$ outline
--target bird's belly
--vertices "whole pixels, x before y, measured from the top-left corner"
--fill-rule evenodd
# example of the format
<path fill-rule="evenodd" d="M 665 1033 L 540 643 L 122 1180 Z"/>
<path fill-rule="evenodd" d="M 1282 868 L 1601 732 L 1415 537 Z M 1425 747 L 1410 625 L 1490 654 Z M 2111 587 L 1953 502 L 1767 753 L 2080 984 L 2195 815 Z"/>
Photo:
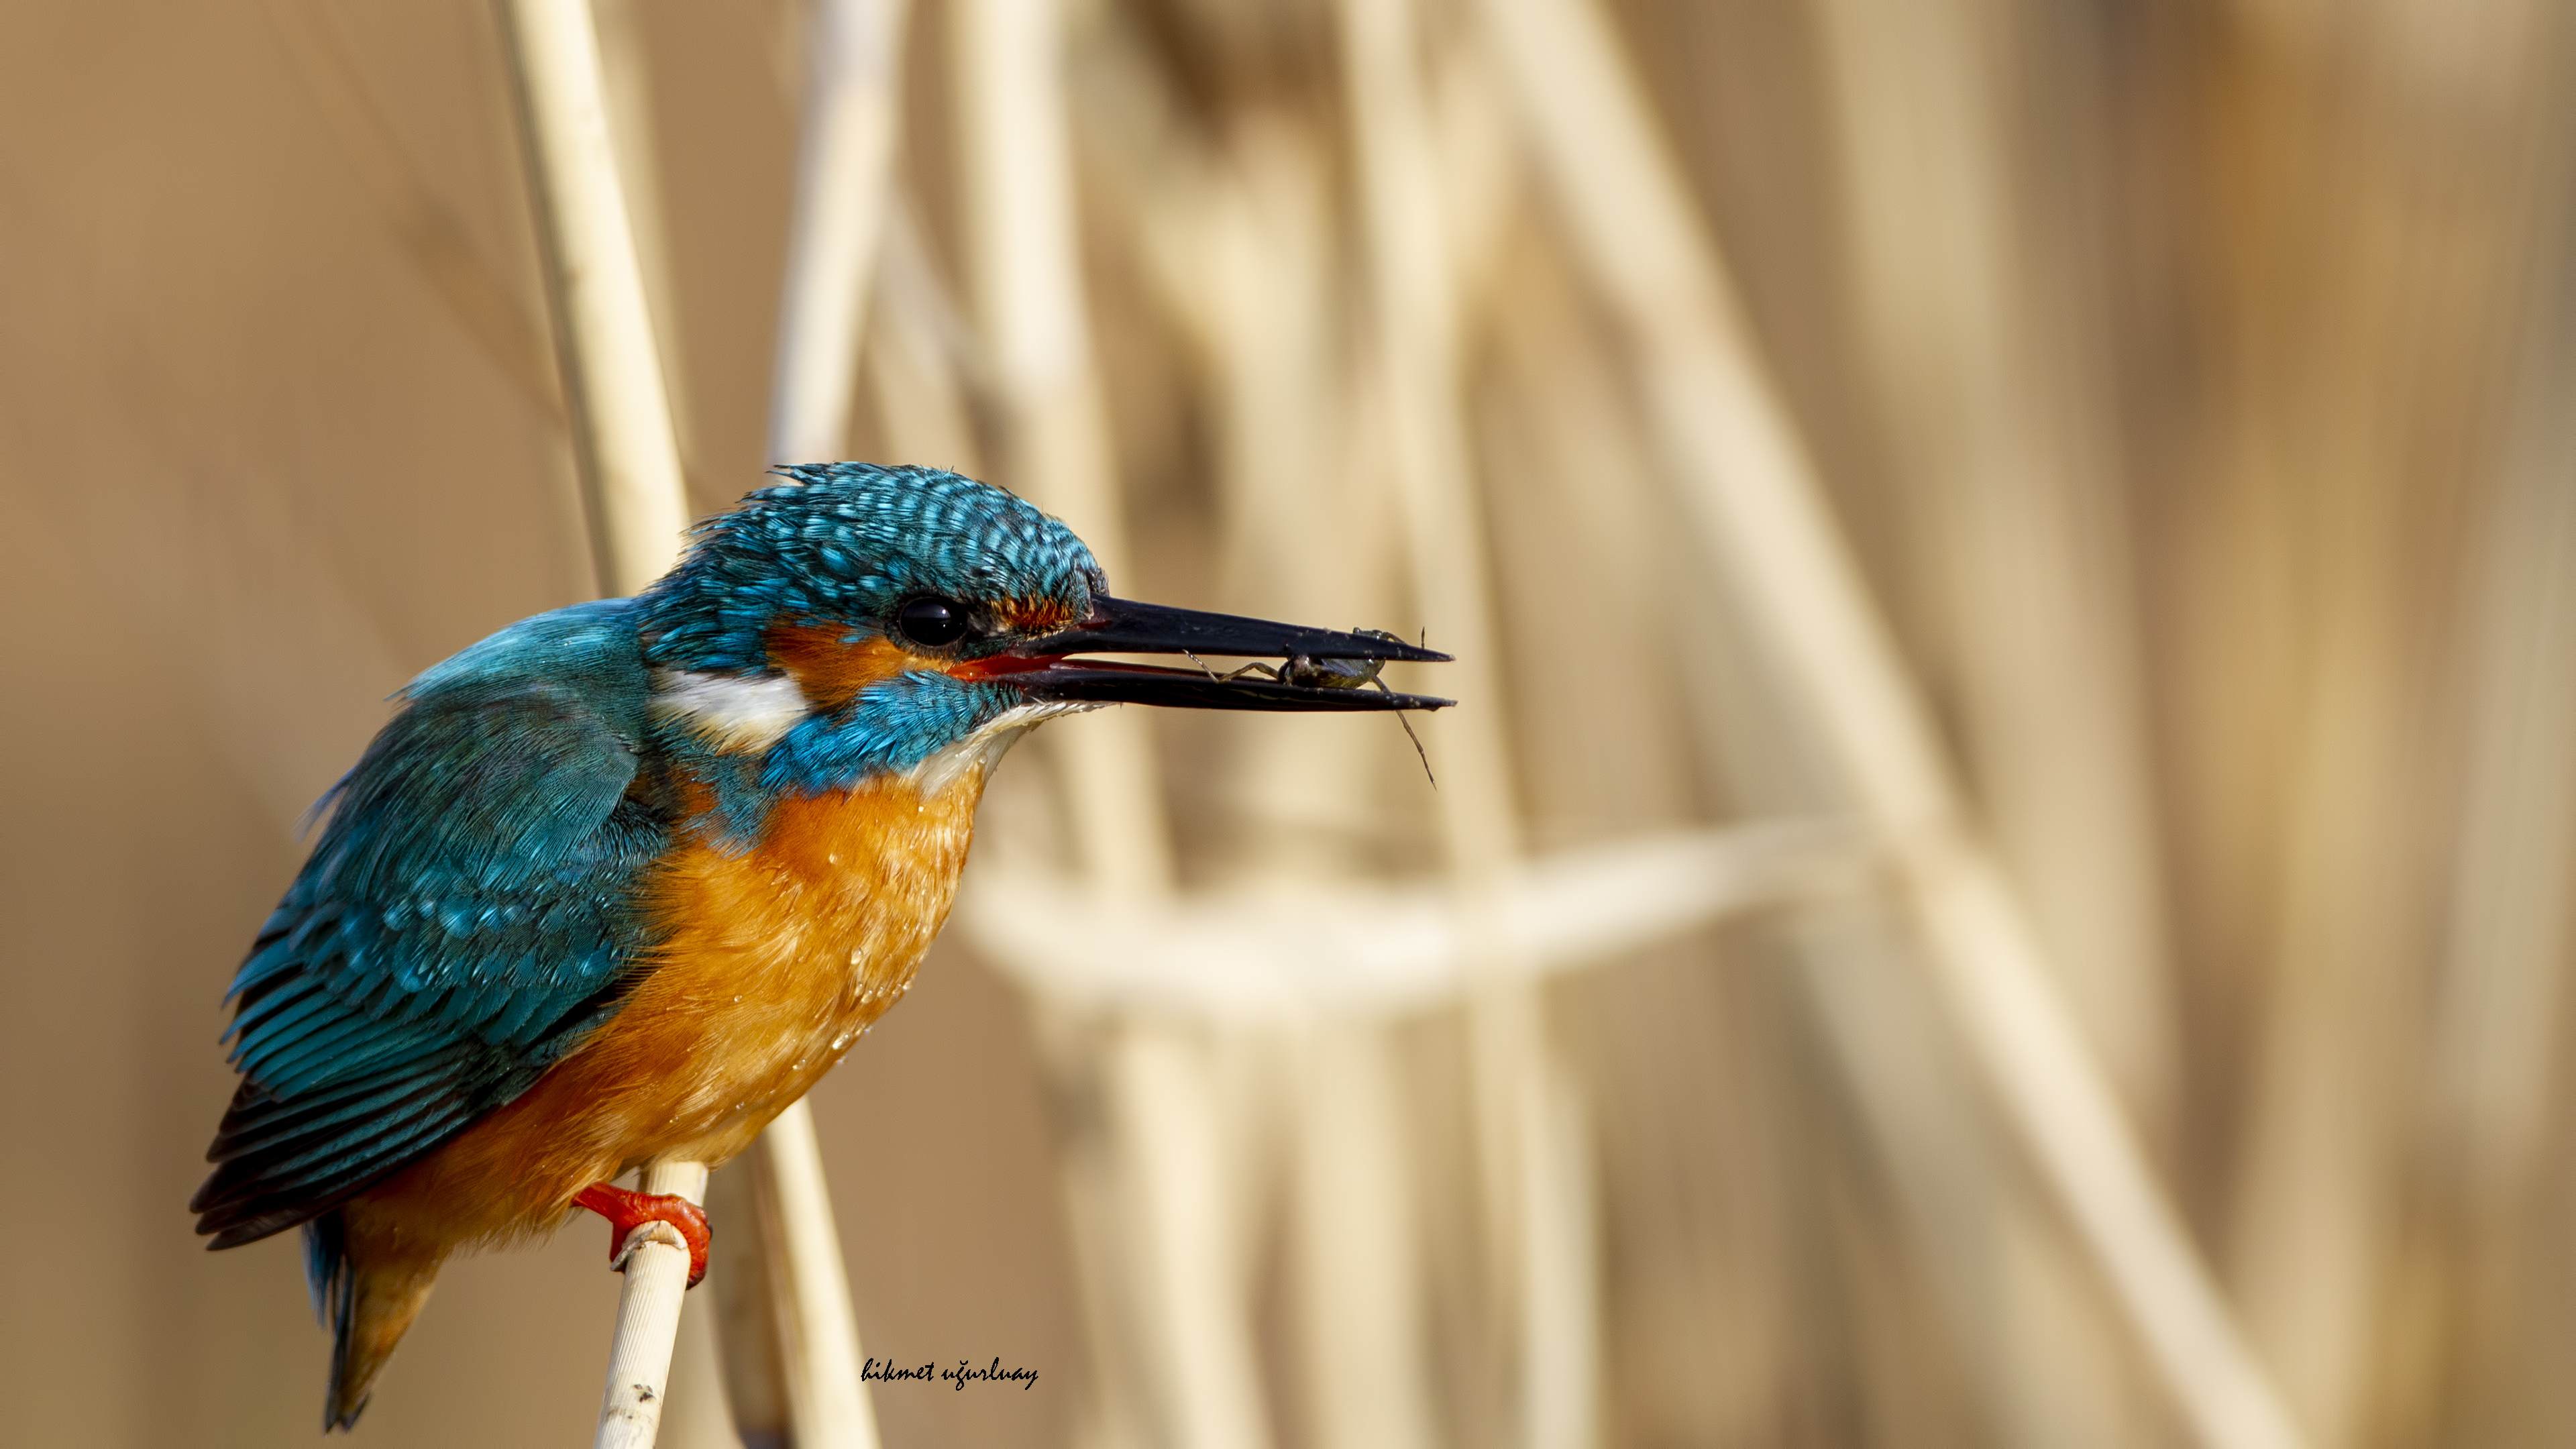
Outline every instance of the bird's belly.
<path fill-rule="evenodd" d="M 651 903 L 667 933 L 656 964 L 607 1024 L 520 1096 L 368 1196 L 389 1211 L 455 1242 L 502 1238 L 552 1224 L 579 1189 L 660 1157 L 681 1157 L 717 1166 L 743 1150 L 766 1123 L 810 1088 L 906 989 L 948 912 L 969 842 L 981 777 L 969 776 L 928 798 L 896 779 L 842 794 L 783 801 L 771 810 L 759 846 L 741 854 L 693 843 L 666 860 Z"/>

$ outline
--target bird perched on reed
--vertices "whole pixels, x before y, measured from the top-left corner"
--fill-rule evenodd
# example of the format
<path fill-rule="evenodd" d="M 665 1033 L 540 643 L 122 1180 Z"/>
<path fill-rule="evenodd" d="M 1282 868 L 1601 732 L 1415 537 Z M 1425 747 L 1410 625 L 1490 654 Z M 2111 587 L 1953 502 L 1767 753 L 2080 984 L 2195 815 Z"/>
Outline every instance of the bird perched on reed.
<path fill-rule="evenodd" d="M 668 1221 L 692 1243 L 692 1283 L 704 1271 L 707 1222 L 686 1200 L 623 1191 L 612 1180 L 658 1158 L 723 1164 L 819 1079 L 905 990 L 950 907 L 986 776 L 1011 742 L 1042 720 L 1115 702 L 1257 710 L 1435 709 L 1447 701 L 1070 657 L 1097 652 L 1438 661 L 1390 636 L 1337 633 L 1121 601 L 1071 531 L 1010 494 L 949 472 L 841 464 L 799 468 L 698 529 L 684 560 L 640 597 L 573 606 L 515 624 L 424 672 L 404 690 L 400 710 L 332 793 L 322 837 L 232 981 L 232 1057 L 241 1079 L 208 1154 L 216 1167 L 191 1205 L 218 1250 L 301 1226 L 311 1293 L 334 1339 L 324 1427 L 350 1427 L 449 1254 L 551 1231 L 578 1204 L 610 1218 L 617 1243 L 638 1223 Z"/>

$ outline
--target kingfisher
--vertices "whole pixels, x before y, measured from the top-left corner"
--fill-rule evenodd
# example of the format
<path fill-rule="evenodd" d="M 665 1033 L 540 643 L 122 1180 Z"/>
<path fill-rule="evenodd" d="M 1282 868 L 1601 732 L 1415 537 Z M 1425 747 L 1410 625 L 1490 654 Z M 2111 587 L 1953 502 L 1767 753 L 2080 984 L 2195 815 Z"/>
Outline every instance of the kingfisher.
<path fill-rule="evenodd" d="M 1115 598 L 1091 552 L 1064 524 L 1004 490 L 943 470 L 836 463 L 800 466 L 695 529 L 680 563 L 637 597 L 583 603 L 518 622 L 428 669 L 398 694 L 399 710 L 329 795 L 320 838 L 231 982 L 230 1061 L 241 1077 L 207 1155 L 214 1169 L 190 1205 L 215 1250 L 300 1228 L 314 1309 L 333 1337 L 324 1430 L 350 1429 L 450 1254 L 549 1234 L 579 1206 L 610 1220 L 613 1251 L 641 1223 L 668 1222 L 690 1243 L 692 1286 L 704 1275 L 709 1223 L 695 1204 L 613 1185 L 658 1158 L 722 1165 L 818 1080 L 907 989 L 951 906 L 985 780 L 1012 742 L 1045 720 L 1114 703 L 1270 711 L 1432 710 L 1449 700 L 1079 656 L 1140 654 L 1363 661 L 1446 659 L 1386 634 L 1333 632 Z"/>

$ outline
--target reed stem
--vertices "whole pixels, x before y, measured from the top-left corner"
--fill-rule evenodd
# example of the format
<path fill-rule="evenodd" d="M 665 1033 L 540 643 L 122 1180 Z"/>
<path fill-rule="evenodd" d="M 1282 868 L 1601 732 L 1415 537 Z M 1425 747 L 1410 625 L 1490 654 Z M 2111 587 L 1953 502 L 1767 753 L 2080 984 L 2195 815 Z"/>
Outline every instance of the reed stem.
<path fill-rule="evenodd" d="M 677 1231 L 662 1223 L 648 1223 L 630 1232 L 625 1249 L 624 1280 L 594 1449 L 651 1449 L 657 1438 L 668 1390 L 675 1338 L 690 1268 L 690 1253 Z M 680 1196 L 693 1203 L 703 1203 L 708 1170 L 696 1162 L 675 1161 L 654 1163 L 644 1174 L 642 1189 L 647 1194 Z"/>

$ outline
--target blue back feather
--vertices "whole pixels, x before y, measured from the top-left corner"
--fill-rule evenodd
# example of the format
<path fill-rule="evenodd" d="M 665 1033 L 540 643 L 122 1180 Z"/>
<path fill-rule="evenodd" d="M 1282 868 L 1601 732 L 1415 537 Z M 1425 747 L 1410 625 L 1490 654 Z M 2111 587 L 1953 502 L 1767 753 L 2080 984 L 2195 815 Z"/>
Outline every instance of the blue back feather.
<path fill-rule="evenodd" d="M 633 603 L 613 600 L 559 611 L 516 624 L 424 673 L 404 693 L 406 705 L 340 786 L 321 839 L 235 978 L 232 1059 L 244 1080 L 209 1157 L 219 1165 L 195 1204 L 220 1244 L 262 1235 L 313 1217 L 519 1093 L 613 1009 L 618 984 L 654 944 L 637 910 L 638 884 L 671 841 L 672 821 L 636 783 L 647 727 L 648 677 L 636 645 Z"/>

